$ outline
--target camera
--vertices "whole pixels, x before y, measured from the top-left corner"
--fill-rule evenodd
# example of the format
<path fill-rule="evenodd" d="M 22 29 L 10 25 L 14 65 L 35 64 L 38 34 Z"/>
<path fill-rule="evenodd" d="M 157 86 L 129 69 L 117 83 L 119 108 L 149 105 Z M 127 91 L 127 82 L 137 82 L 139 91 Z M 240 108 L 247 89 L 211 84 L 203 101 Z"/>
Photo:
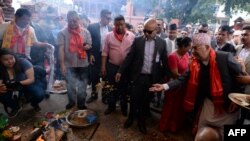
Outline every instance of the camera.
<path fill-rule="evenodd" d="M 23 89 L 23 85 L 19 82 L 15 81 L 7 81 L 5 84 L 7 88 L 7 90 L 14 91 L 19 91 Z"/>

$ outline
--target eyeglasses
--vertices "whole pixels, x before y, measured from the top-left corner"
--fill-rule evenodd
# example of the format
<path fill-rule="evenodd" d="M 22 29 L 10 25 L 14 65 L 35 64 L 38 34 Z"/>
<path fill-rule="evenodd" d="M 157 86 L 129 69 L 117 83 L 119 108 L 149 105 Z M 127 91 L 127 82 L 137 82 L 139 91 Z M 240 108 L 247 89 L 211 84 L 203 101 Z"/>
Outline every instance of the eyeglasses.
<path fill-rule="evenodd" d="M 144 29 L 143 32 L 145 33 L 152 34 L 154 30 L 150 30 Z"/>
<path fill-rule="evenodd" d="M 200 30 L 197 32 L 202 33 L 206 33 L 208 32 L 204 30 Z"/>

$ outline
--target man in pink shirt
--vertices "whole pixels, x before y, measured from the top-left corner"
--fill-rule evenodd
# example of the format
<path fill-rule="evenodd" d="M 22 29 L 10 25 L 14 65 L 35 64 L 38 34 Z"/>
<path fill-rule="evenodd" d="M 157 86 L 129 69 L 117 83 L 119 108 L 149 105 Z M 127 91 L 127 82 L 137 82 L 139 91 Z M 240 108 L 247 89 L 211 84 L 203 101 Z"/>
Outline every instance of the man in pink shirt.
<path fill-rule="evenodd" d="M 125 26 L 125 20 L 123 16 L 119 14 L 114 20 L 114 29 L 106 35 L 104 43 L 104 48 L 102 54 L 102 63 L 101 70 L 102 76 L 107 78 L 108 82 L 112 85 L 114 85 L 117 89 L 112 92 L 109 96 L 108 101 L 108 107 L 104 114 L 106 115 L 112 113 L 114 110 L 115 112 L 116 102 L 120 96 L 121 98 L 120 100 L 121 104 L 121 110 L 123 114 L 123 115 L 127 115 L 127 104 L 124 92 L 126 89 L 126 81 L 124 76 L 119 83 L 115 81 L 115 76 L 117 72 L 124 60 L 131 47 L 134 40 L 135 36 L 132 32 L 126 31 Z"/>

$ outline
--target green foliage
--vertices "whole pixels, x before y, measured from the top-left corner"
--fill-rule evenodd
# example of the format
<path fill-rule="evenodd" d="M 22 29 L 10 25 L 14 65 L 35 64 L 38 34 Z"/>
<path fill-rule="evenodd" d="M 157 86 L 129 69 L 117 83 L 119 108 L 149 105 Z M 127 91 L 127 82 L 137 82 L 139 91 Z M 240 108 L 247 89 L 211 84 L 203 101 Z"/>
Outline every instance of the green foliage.
<path fill-rule="evenodd" d="M 190 22 L 195 23 L 199 21 L 200 22 L 206 21 L 206 22 L 212 19 L 216 8 L 215 5 L 216 0 L 173 0 L 167 0 L 164 7 L 163 7 L 165 12 L 165 16 L 169 19 L 175 18 L 180 19 L 182 25 Z"/>
<path fill-rule="evenodd" d="M 145 13 L 149 14 L 150 13 L 157 13 L 157 17 L 160 18 L 167 18 L 168 20 L 175 19 L 175 18 L 180 19 L 181 24 L 201 22 L 211 22 L 211 23 L 215 22 L 215 18 L 214 16 L 216 8 L 216 3 L 217 1 L 221 3 L 221 4 L 225 4 L 225 10 L 226 14 L 230 16 L 231 12 L 235 11 L 244 10 L 250 12 L 250 0 L 132 0 L 135 9 L 145 9 Z"/>
<path fill-rule="evenodd" d="M 9 121 L 8 118 L 1 113 L 0 114 L 0 130 L 4 129 L 8 124 Z"/>
<path fill-rule="evenodd" d="M 213 0 L 209 0 L 203 1 L 204 0 L 199 0 L 195 6 L 193 7 L 191 12 L 189 16 L 188 14 L 186 21 L 187 19 L 187 22 L 202 22 L 200 23 L 205 22 L 212 21 L 213 18 L 214 20 L 214 14 L 216 9 L 215 2 L 217 1 Z"/>
<path fill-rule="evenodd" d="M 0 141 L 7 141 L 7 140 L 1 133 L 0 136 Z"/>
<path fill-rule="evenodd" d="M 244 11 L 250 12 L 250 1 L 248 0 L 219 0 L 219 2 L 222 2 L 220 3 L 225 4 L 225 8 L 224 10 L 226 14 L 226 15 L 231 16 L 232 12 L 246 10 Z"/>

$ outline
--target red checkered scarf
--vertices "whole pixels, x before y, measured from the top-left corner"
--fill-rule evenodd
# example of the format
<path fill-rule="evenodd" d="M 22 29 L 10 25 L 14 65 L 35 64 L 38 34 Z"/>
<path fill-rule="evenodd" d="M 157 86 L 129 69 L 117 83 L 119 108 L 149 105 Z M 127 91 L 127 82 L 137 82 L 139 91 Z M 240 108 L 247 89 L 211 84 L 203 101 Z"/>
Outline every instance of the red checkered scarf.
<path fill-rule="evenodd" d="M 211 49 L 210 52 L 210 57 L 209 62 L 210 68 L 210 87 L 212 99 L 214 105 L 214 109 L 217 113 L 218 106 L 220 106 L 222 107 L 224 102 L 223 99 L 223 89 L 220 74 L 216 61 L 216 55 L 215 51 Z M 184 107 L 186 111 L 192 111 L 194 107 L 195 102 L 198 92 L 197 94 L 199 84 L 200 76 L 199 77 L 200 71 L 200 65 L 199 61 L 195 58 L 192 58 L 192 60 L 190 66 L 190 76 L 187 87 L 187 91 L 186 95 L 184 99 Z"/>
<path fill-rule="evenodd" d="M 219 70 L 215 58 L 216 60 L 216 55 L 215 51 L 211 48 L 209 56 L 210 76 L 210 89 L 212 100 L 214 104 L 215 112 L 219 112 L 217 107 L 219 106 L 223 106 L 224 101 L 223 98 L 223 89 Z M 190 67 L 190 77 L 188 82 L 187 91 L 184 101 L 184 108 L 187 110 L 185 111 L 189 111 L 193 110 L 197 94 L 199 83 L 203 83 L 199 81 L 200 67 L 200 63 L 197 59 L 193 57 L 189 67 Z M 211 42 L 211 36 L 205 33 L 198 33 L 193 36 L 193 45 L 195 46 L 206 45 L 210 46 Z"/>

